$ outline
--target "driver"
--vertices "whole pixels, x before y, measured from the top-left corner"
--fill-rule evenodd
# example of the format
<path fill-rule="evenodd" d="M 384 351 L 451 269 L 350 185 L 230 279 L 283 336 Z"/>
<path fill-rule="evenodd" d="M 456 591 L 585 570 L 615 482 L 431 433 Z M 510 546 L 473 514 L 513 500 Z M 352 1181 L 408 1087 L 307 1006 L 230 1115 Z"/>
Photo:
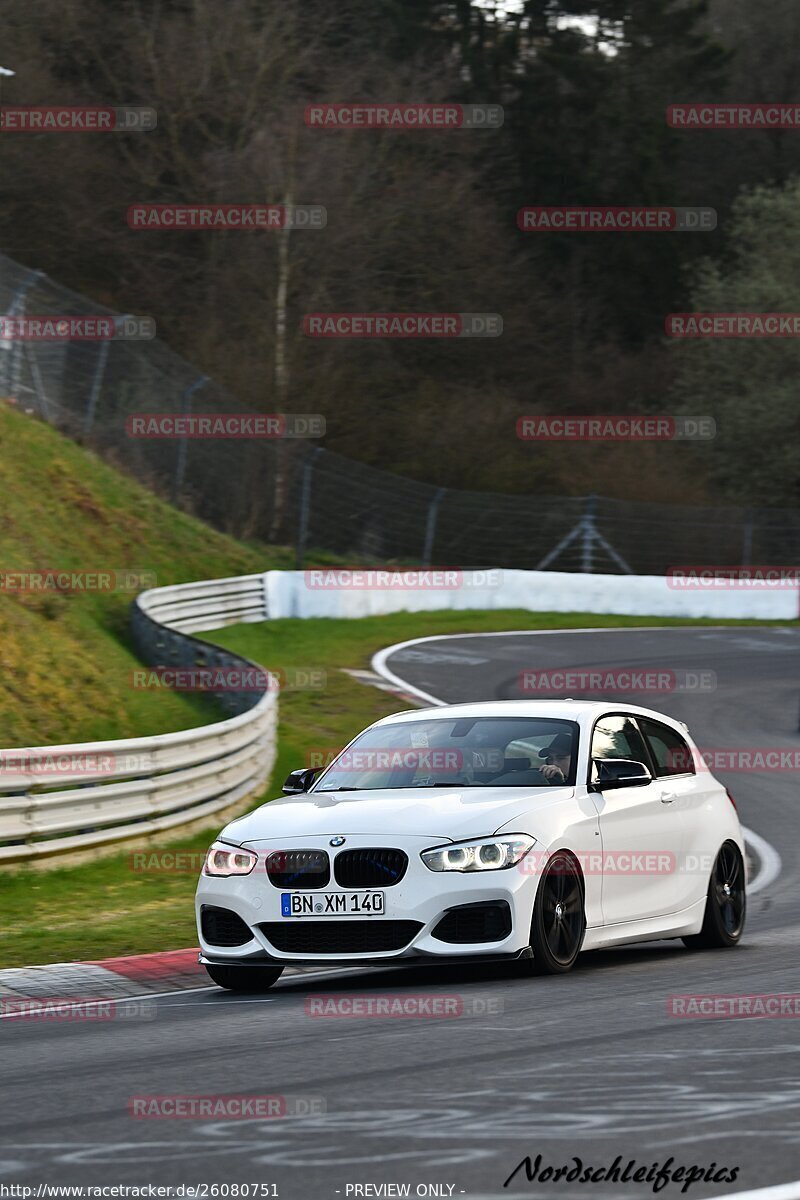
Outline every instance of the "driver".
<path fill-rule="evenodd" d="M 545 760 L 545 765 L 540 768 L 541 773 L 548 782 L 555 784 L 565 784 L 570 772 L 571 764 L 572 740 L 569 734 L 559 733 L 553 739 L 549 745 L 542 748 L 539 752 L 539 757 Z"/>

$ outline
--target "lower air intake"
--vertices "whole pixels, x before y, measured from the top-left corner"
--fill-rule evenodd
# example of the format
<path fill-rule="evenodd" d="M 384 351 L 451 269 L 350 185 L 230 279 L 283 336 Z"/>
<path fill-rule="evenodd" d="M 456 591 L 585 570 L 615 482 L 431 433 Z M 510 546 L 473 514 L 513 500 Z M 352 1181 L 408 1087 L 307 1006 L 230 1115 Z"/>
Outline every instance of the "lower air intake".
<path fill-rule="evenodd" d="M 202 905 L 201 910 L 201 927 L 203 938 L 207 944 L 223 947 L 230 947 L 243 945 L 252 940 L 254 935 L 246 924 L 236 913 L 221 907 Z"/>
<path fill-rule="evenodd" d="M 360 921 L 355 919 L 339 921 L 309 921 L 304 920 L 264 923 L 259 927 L 272 946 L 278 951 L 300 956 L 321 954 L 340 955 L 380 953 L 399 950 L 407 946 L 423 926 L 418 922 L 397 920 Z"/>
<path fill-rule="evenodd" d="M 454 907 L 443 916 L 432 932 L 432 936 L 441 941 L 451 944 L 472 944 L 501 941 L 511 933 L 512 927 L 511 915 L 509 905 L 504 901 L 489 903 L 480 903 Z"/>

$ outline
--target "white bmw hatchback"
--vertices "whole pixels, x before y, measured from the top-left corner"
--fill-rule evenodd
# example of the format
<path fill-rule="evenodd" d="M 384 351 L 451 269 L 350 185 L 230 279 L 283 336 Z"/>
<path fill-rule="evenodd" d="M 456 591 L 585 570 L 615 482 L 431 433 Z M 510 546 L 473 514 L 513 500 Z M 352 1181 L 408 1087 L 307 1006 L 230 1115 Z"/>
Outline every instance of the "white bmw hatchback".
<path fill-rule="evenodd" d="M 274 983 L 288 964 L 424 963 L 521 960 L 536 972 L 567 972 L 582 950 L 663 938 L 682 938 L 689 947 L 726 947 L 739 942 L 745 919 L 744 842 L 732 798 L 708 770 L 684 726 L 662 714 L 629 705 L 586 701 L 513 701 L 466 704 L 400 713 L 376 722 L 356 738 L 321 774 L 311 769 L 293 771 L 282 790 L 287 794 L 228 824 L 208 853 L 195 898 L 202 959 L 213 981 L 232 990 L 258 991 Z"/>

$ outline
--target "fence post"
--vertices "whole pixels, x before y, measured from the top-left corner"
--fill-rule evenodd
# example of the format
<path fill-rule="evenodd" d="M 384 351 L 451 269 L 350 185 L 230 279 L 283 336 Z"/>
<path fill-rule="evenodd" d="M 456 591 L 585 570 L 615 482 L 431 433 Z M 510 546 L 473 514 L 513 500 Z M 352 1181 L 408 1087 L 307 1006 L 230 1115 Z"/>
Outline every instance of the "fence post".
<path fill-rule="evenodd" d="M 295 563 L 296 569 L 303 569 L 310 516 L 311 485 L 313 470 L 318 457 L 323 451 L 323 447 L 316 447 L 308 457 L 304 465 L 301 485 Z"/>
<path fill-rule="evenodd" d="M 742 566 L 750 566 L 752 559 L 753 537 L 754 528 L 753 517 L 753 508 L 746 508 L 744 515 L 745 519 L 742 532 Z"/>
<path fill-rule="evenodd" d="M 422 555 L 422 563 L 426 568 L 431 565 L 438 513 L 441 502 L 447 489 L 442 487 L 436 491 L 430 503 L 427 518 L 424 545 Z"/>
<path fill-rule="evenodd" d="M 187 463 L 188 445 L 188 440 L 185 434 L 179 441 L 175 475 L 173 480 L 172 503 L 177 505 L 183 488 Z M 208 381 L 208 377 L 202 375 L 182 393 L 180 411 L 181 415 L 188 415 L 192 409 L 192 398 L 195 392 L 201 389 Z"/>
<path fill-rule="evenodd" d="M 110 341 L 106 339 L 101 342 L 96 365 L 94 377 L 90 391 L 84 422 L 83 435 L 87 436 L 91 431 L 93 424 L 102 384 L 109 355 Z"/>
<path fill-rule="evenodd" d="M 26 341 L 24 345 L 24 351 L 27 358 L 32 379 L 35 386 L 37 399 L 39 403 L 39 413 L 47 423 L 51 423 L 50 403 L 44 388 L 44 383 L 36 354 L 35 346 Z"/>
<path fill-rule="evenodd" d="M 5 374 L 3 390 L 10 394 L 11 399 L 19 400 L 18 393 L 21 382 L 21 368 L 23 348 L 23 342 L 19 339 L 14 339 L 11 346 L 9 368 Z M 40 271 L 32 271 L 18 289 L 13 298 L 7 313 L 8 317 L 24 316 L 26 293 L 36 280 L 45 274 Z"/>
<path fill-rule="evenodd" d="M 596 494 L 590 494 L 586 499 L 582 525 L 582 572 L 587 573 L 592 572 L 594 558 L 593 557 L 594 542 L 596 537 L 595 520 Z"/>

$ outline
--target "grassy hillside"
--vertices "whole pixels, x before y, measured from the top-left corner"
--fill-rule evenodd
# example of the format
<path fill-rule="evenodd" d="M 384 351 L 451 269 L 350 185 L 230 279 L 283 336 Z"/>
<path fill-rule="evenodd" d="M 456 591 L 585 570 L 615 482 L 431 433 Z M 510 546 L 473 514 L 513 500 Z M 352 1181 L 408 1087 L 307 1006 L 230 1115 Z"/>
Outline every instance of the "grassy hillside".
<path fill-rule="evenodd" d="M 117 571 L 124 569 L 153 572 L 159 585 L 244 573 L 289 564 L 289 553 L 239 544 L 175 509 L 49 427 L 0 403 L 0 573 L 34 570 Z M 209 699 L 160 691 L 134 691 L 128 673 L 139 664 L 128 645 L 128 613 L 132 592 L 56 592 L 12 593 L 0 588 L 0 747 L 11 748 L 48 743 L 93 740 L 173 731 L 212 719 L 218 710 Z"/>

